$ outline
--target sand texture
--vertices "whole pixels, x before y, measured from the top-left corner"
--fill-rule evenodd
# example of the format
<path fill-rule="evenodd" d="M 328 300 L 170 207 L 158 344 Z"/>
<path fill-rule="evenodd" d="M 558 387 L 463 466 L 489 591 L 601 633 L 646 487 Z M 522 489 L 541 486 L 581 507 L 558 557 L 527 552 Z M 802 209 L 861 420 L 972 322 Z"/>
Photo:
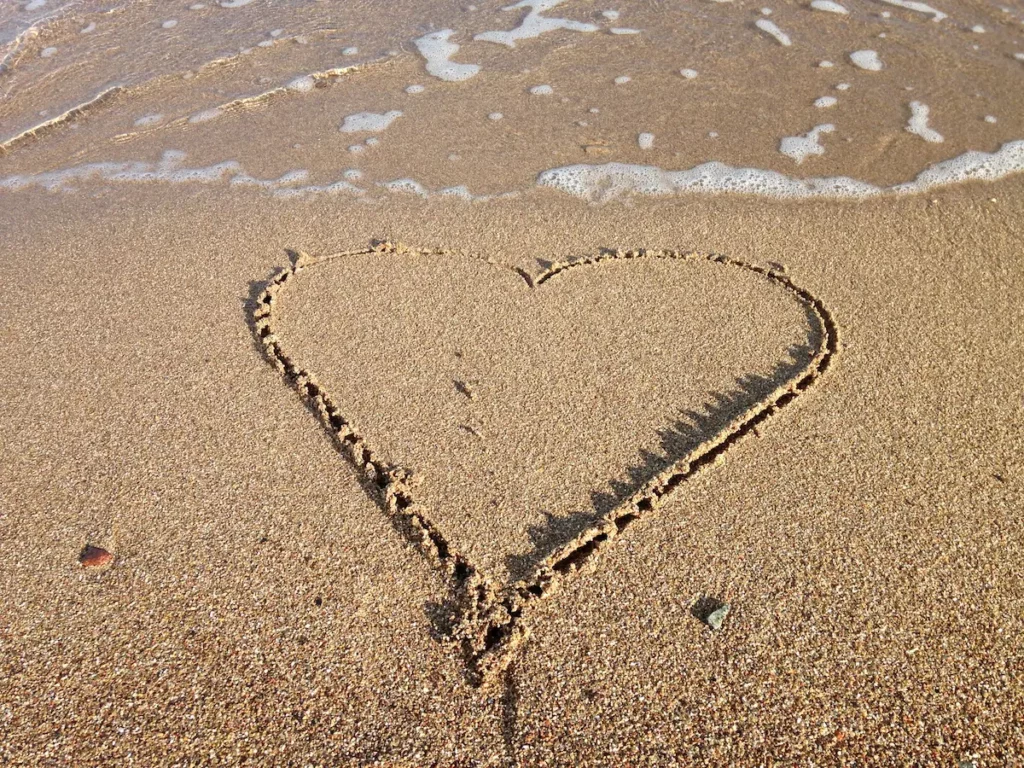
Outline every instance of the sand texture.
<path fill-rule="evenodd" d="M 692 2 L 363 3 L 25 0 L 0 4 L 0 543 L 0 766 L 522 767 L 576 766 L 1024 766 L 1024 98 L 1024 17 L 1019 6 L 960 0 L 919 3 Z"/>
<path fill-rule="evenodd" d="M 768 752 L 779 760 L 945 763 L 976 752 L 995 765 L 1019 758 L 1021 556 L 1021 277 L 1011 233 L 1021 215 L 1019 182 L 901 206 L 666 203 L 650 211 L 552 207 L 544 200 L 466 210 L 458 201 L 360 209 L 359 219 L 311 218 L 309 203 L 266 209 L 259 196 L 224 206 L 213 192 L 183 202 L 107 191 L 75 201 L 35 195 L 3 223 L 10 256 L 4 295 L 4 378 L 3 535 L 13 558 L 4 572 L 3 755 L 10 764 L 252 761 L 305 764 L 552 764 L 720 761 L 760 765 Z M 508 321 L 502 313 L 473 328 L 399 290 L 410 280 L 426 293 L 462 279 L 492 303 L 534 295 L 511 267 L 539 274 L 548 263 L 618 245 L 708 242 L 750 263 L 778 263 L 828 305 L 841 328 L 841 355 L 823 380 L 710 469 L 694 477 L 532 610 L 531 634 L 502 678 L 479 689 L 468 682 L 464 661 L 432 624 L 431 608 L 449 599 L 447 579 L 400 534 L 309 410 L 264 357 L 252 329 L 253 301 L 293 247 L 326 253 L 363 247 L 368 229 L 440 249 L 446 245 L 507 266 L 442 256 L 376 258 L 297 275 L 326 297 L 349 281 L 389 280 L 396 312 L 417 310 L 421 326 L 406 332 L 441 350 L 453 333 L 484 342 Z M 769 346 L 748 353 L 745 343 L 715 351 L 704 363 L 668 354 L 657 393 L 696 377 L 713 390 L 737 375 L 709 363 L 767 364 L 807 329 L 790 304 L 751 317 L 733 301 L 708 312 L 746 322 Z M 307 307 L 333 319 L 302 335 L 304 294 L 295 292 L 282 308 L 299 347 L 348 316 L 357 335 L 375 333 L 360 311 L 383 297 Z M 693 276 L 639 262 L 625 267 L 624 289 L 665 296 L 721 280 L 705 265 Z M 456 407 L 453 361 L 434 358 L 420 386 L 441 389 L 429 418 L 449 424 Z M 733 608 L 716 634 L 691 614 L 702 596 L 727 601 Z M 486 549 L 470 518 L 440 509 L 460 547 Z M 362 377 L 385 376 L 372 361 L 405 359 L 400 343 L 360 351 Z M 395 376 L 351 401 L 355 409 L 397 386 L 416 404 L 430 395 Z M 117 553 L 112 568 L 83 571 L 76 556 L 88 541 Z M 408 462 L 442 449 L 461 461 L 483 461 L 460 442 L 410 446 Z M 715 334 L 686 302 L 650 327 L 668 334 L 684 318 Z M 772 308 L 772 293 L 740 279 L 718 289 Z M 308 345 L 339 394 L 352 386 L 331 364 L 332 346 Z M 402 446 L 383 415 L 377 441 Z M 591 290 L 600 290 L 606 265 L 593 268 Z M 505 529 L 531 524 L 528 510 Z M 644 427 L 619 423 L 613 435 Z"/>

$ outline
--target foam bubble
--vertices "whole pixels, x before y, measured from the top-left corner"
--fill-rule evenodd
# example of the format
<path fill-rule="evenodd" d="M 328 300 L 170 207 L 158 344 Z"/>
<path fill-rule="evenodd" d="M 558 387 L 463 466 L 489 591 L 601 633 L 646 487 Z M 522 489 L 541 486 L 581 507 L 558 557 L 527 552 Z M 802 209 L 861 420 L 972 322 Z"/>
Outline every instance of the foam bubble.
<path fill-rule="evenodd" d="M 428 195 L 427 190 L 418 182 L 410 178 L 400 178 L 388 182 L 384 182 L 379 185 L 393 192 L 401 192 L 413 194 L 426 198 Z"/>
<path fill-rule="evenodd" d="M 772 37 L 776 40 L 783 46 L 788 47 L 792 45 L 791 40 L 788 35 L 781 30 L 775 23 L 767 19 L 762 18 L 755 21 L 755 26 L 759 29 Z"/>
<path fill-rule="evenodd" d="M 354 46 L 350 46 L 345 48 L 341 51 L 342 55 L 349 56 L 356 55 L 359 51 L 358 47 Z"/>
<path fill-rule="evenodd" d="M 868 71 L 879 71 L 884 67 L 875 50 L 865 49 L 853 52 L 849 54 L 850 61 L 860 69 Z"/>
<path fill-rule="evenodd" d="M 975 25 L 971 27 L 971 32 L 979 34 L 982 34 L 986 32 L 985 27 L 981 25 Z"/>
<path fill-rule="evenodd" d="M 304 76 L 300 76 L 289 82 L 285 87 L 289 90 L 304 93 L 314 90 L 316 83 L 315 78 L 309 74 Z"/>
<path fill-rule="evenodd" d="M 227 8 L 236 8 L 245 6 L 254 1 L 252 0 L 222 0 L 218 3 L 220 7 Z"/>
<path fill-rule="evenodd" d="M 51 46 L 43 49 L 39 55 L 43 58 L 47 58 L 51 57 L 57 53 L 59 49 Z"/>
<path fill-rule="evenodd" d="M 613 21 L 617 20 L 621 14 L 617 11 L 613 10 L 606 10 L 602 12 L 602 16 L 607 19 Z"/>
<path fill-rule="evenodd" d="M 653 133 L 645 132 L 638 133 L 637 141 L 639 148 L 644 150 L 648 150 L 653 148 L 655 137 Z"/>
<path fill-rule="evenodd" d="M 161 27 L 164 29 L 171 29 L 177 26 L 178 22 L 176 19 L 170 19 L 162 22 Z"/>
<path fill-rule="evenodd" d="M 631 78 L 628 76 L 622 75 L 624 76 L 619 76 L 614 79 L 614 84 L 618 85 L 625 84 L 631 81 Z"/>
<path fill-rule="evenodd" d="M 518 26 L 508 31 L 489 31 L 474 35 L 474 40 L 501 44 L 514 48 L 519 40 L 535 38 L 547 32 L 561 29 L 579 32 L 593 32 L 599 30 L 596 25 L 567 19 L 546 17 L 540 14 L 561 4 L 565 0 L 522 0 L 520 2 L 504 7 L 506 11 L 529 8 L 530 10 Z"/>
<path fill-rule="evenodd" d="M 447 29 L 425 35 L 413 41 L 419 52 L 426 61 L 426 69 L 428 73 L 444 81 L 464 81 L 476 75 L 480 70 L 480 66 L 475 64 L 460 64 L 449 60 L 461 47 L 457 44 L 449 42 L 449 38 L 454 34 L 453 30 Z"/>
<path fill-rule="evenodd" d="M 488 115 L 489 120 L 496 121 L 503 119 L 503 114 L 499 112 L 493 112 Z"/>
<path fill-rule="evenodd" d="M 838 3 L 831 0 L 812 0 L 810 7 L 816 10 L 837 14 L 846 15 L 849 13 L 845 7 Z"/>
<path fill-rule="evenodd" d="M 350 169 L 343 172 L 343 177 L 348 180 L 359 180 L 364 176 L 363 172 L 357 169 Z"/>
<path fill-rule="evenodd" d="M 203 3 L 195 3 L 189 6 L 189 10 L 196 11 L 205 9 L 207 6 Z"/>
<path fill-rule="evenodd" d="M 835 86 L 835 90 L 842 91 L 847 91 L 850 87 L 850 83 L 840 83 Z"/>
<path fill-rule="evenodd" d="M 352 154 L 360 154 L 366 151 L 366 146 L 362 144 L 354 144 L 356 145 L 351 145 L 346 149 Z"/>
<path fill-rule="evenodd" d="M 833 62 L 826 60 L 824 60 L 819 62 L 817 66 L 820 68 L 832 68 L 835 66 Z"/>
<path fill-rule="evenodd" d="M 837 97 L 826 95 L 815 100 L 813 104 L 816 108 L 828 108 L 834 106 L 838 101 Z"/>
<path fill-rule="evenodd" d="M 990 115 L 986 115 L 983 120 L 987 123 L 993 124 L 997 122 L 997 118 L 994 116 Z"/>
<path fill-rule="evenodd" d="M 87 34 L 93 32 L 97 26 L 96 22 L 90 22 L 88 25 L 80 30 L 80 34 Z"/>
<path fill-rule="evenodd" d="M 346 116 L 339 130 L 346 133 L 357 132 L 377 132 L 385 130 L 395 120 L 403 115 L 402 111 L 392 110 L 384 113 L 361 112 Z"/>
<path fill-rule="evenodd" d="M 948 17 L 946 14 L 922 2 L 918 2 L 915 0 L 880 0 L 883 2 L 893 6 L 933 16 L 933 21 L 938 22 Z"/>
<path fill-rule="evenodd" d="M 192 124 L 207 122 L 217 118 L 223 114 L 223 110 L 219 108 L 215 107 L 194 114 L 188 118 L 188 122 Z"/>
<path fill-rule="evenodd" d="M 141 117 L 134 121 L 134 126 L 139 127 L 144 127 L 154 125 L 160 123 L 163 119 L 163 114 L 149 114 Z"/>
<path fill-rule="evenodd" d="M 942 143 L 945 139 L 941 134 L 928 126 L 929 111 L 929 107 L 921 102 L 915 101 L 911 101 L 909 104 L 911 115 L 905 130 L 920 137 L 930 143 Z"/>
<path fill-rule="evenodd" d="M 633 35 L 640 34 L 642 30 L 631 28 L 612 28 L 608 30 L 611 34 L 618 35 Z"/>
<path fill-rule="evenodd" d="M 687 79 L 693 79 L 697 77 L 699 73 L 695 69 L 684 68 L 679 71 L 682 76 Z"/>
<path fill-rule="evenodd" d="M 407 94 L 417 94 L 422 93 L 425 89 L 423 85 L 417 84 L 411 84 L 404 89 Z"/>
<path fill-rule="evenodd" d="M 551 95 L 553 92 L 553 88 L 549 85 L 545 84 L 541 84 L 529 88 L 529 93 L 532 95 Z"/>
<path fill-rule="evenodd" d="M 814 155 L 821 155 L 826 152 L 819 140 L 821 135 L 833 132 L 836 128 L 831 124 L 824 124 L 813 127 L 808 133 L 803 135 L 784 137 L 780 142 L 779 152 L 790 157 L 798 164 L 802 163 L 807 157 Z"/>

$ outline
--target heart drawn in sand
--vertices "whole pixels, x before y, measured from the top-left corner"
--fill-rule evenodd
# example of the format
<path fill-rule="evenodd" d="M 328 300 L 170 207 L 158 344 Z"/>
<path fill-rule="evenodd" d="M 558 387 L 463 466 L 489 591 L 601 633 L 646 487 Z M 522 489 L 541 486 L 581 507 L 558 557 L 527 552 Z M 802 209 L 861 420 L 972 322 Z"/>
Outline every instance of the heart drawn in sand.
<path fill-rule="evenodd" d="M 252 325 L 268 359 L 311 406 L 400 532 L 449 579 L 452 589 L 446 632 L 463 654 L 472 680 L 482 683 L 505 667 L 527 635 L 529 610 L 677 489 L 815 384 L 829 366 L 837 350 L 837 329 L 823 303 L 780 271 L 720 256 L 666 251 L 611 252 L 551 266 L 536 276 L 466 255 L 385 245 L 313 259 L 300 253 L 268 282 L 255 303 Z"/>

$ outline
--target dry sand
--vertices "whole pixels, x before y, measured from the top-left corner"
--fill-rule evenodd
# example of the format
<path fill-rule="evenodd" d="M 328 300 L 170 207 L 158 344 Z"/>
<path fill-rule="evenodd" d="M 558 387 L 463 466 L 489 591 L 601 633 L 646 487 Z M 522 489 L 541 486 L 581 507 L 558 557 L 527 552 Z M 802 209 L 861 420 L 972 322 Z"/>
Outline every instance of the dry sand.
<path fill-rule="evenodd" d="M 1024 182 L 1014 179 L 894 202 L 785 204 L 743 199 L 687 198 L 635 207 L 568 204 L 554 192 L 482 206 L 398 199 L 381 205 L 269 200 L 255 192 L 226 199 L 213 190 L 175 199 L 159 188 L 102 188 L 74 198 L 27 192 L 4 207 L 3 369 L 2 532 L 8 562 L 2 573 L 1 757 L 10 765 L 192 764 L 345 765 L 784 763 L 951 764 L 977 753 L 981 765 L 1015 765 L 1022 757 L 1021 609 L 1022 281 L 1019 252 Z M 448 584 L 395 530 L 313 416 L 262 356 L 248 323 L 253 295 L 293 247 L 320 254 L 366 246 L 370 234 L 436 249 L 454 248 L 536 274 L 548 263 L 613 247 L 709 248 L 760 264 L 777 262 L 830 307 L 841 330 L 840 359 L 818 385 L 603 551 L 593 564 L 535 606 L 531 636 L 505 676 L 480 689 L 468 684 L 460 654 L 432 634 L 429 607 L 447 598 Z M 727 600 L 733 608 L 716 634 L 690 613 L 702 595 Z M 664 378 L 711 375 L 718 353 L 705 360 L 666 359 Z M 117 561 L 101 572 L 84 572 L 76 557 L 87 542 L 108 547 Z M 448 513 L 454 534 L 485 548 L 487 527 Z M 502 303 L 505 283 L 466 274 L 462 278 Z M 402 282 L 416 276 L 395 270 L 394 306 L 413 301 Z M 445 332 L 440 312 L 430 309 L 415 333 Z M 447 266 L 418 282 L 441 298 Z M 704 322 L 685 307 L 662 322 Z M 509 271 L 508 290 L 528 297 L 525 282 Z M 449 377 L 449 359 L 428 362 Z M 324 272 L 322 291 L 341 290 Z"/>
<path fill-rule="evenodd" d="M 376 3 L 166 3 L 51 0 L 30 25 L 31 3 L 0 7 L 0 353 L 0 766 L 249 766 L 1024 765 L 1024 263 L 1024 174 L 1023 131 L 1019 10 L 972 1 L 944 2 L 946 21 L 883 2 L 835 15 L 780 1 L 768 12 L 739 3 L 621 4 L 621 20 L 586 2 L 540 4 L 593 31 L 557 28 L 508 47 L 472 35 L 515 28 L 529 12 L 411 0 L 381 10 Z M 682 171 L 711 160 L 752 167 L 763 196 L 780 180 L 849 175 L 882 187 L 910 180 L 933 163 L 1003 148 L 985 167 L 995 181 L 938 186 L 916 195 L 789 200 L 731 194 L 629 195 L 598 205 L 537 183 L 556 166 L 621 162 Z M 450 27 L 460 48 L 453 61 L 482 67 L 473 79 L 446 83 L 428 74 L 414 39 Z M 798 165 L 779 143 L 832 121 L 838 126 Z M 942 144 L 906 130 L 911 99 L 926 104 Z M 378 133 L 339 131 L 347 116 L 403 112 Z M 850 52 L 877 48 L 881 71 L 855 68 Z M 769 18 L 793 38 L 785 47 L 755 24 Z M 717 631 L 708 612 L 730 606 Z"/>

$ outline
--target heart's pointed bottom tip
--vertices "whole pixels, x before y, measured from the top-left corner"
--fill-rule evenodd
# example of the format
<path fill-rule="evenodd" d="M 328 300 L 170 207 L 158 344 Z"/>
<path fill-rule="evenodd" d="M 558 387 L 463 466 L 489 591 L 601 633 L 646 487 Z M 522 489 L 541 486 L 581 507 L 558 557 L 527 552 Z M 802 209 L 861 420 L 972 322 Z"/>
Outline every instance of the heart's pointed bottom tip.
<path fill-rule="evenodd" d="M 88 543 L 81 552 L 79 556 L 79 561 L 83 568 L 101 568 L 110 565 L 114 559 L 114 555 L 106 549 Z"/>

